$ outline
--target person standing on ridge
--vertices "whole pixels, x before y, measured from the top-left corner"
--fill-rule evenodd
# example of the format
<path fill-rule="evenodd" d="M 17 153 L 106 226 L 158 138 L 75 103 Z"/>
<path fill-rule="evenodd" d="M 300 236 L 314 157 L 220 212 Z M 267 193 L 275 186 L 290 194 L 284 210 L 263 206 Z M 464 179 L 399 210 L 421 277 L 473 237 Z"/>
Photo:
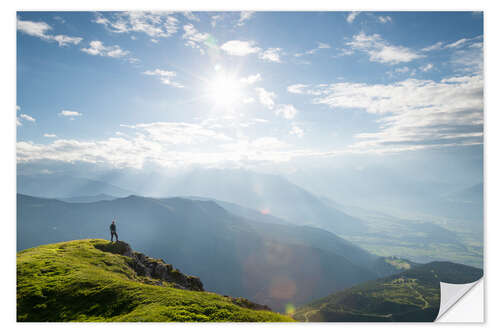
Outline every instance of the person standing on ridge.
<path fill-rule="evenodd" d="M 118 236 L 116 232 L 116 225 L 114 220 L 113 219 L 111 226 L 110 224 L 111 238 L 111 243 L 113 240 L 113 236 L 115 236 L 117 242 L 118 240 Z"/>

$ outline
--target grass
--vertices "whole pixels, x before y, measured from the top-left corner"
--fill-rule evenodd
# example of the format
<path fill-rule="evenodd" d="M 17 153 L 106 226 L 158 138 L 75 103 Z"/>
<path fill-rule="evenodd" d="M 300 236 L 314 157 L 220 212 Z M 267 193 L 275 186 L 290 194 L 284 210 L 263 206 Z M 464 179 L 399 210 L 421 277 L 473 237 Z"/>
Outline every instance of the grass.
<path fill-rule="evenodd" d="M 234 304 L 229 298 L 210 292 L 201 292 L 177 289 L 165 282 L 160 286 L 145 283 L 148 278 L 138 276 L 126 263 L 132 259 L 121 255 L 102 251 L 96 248 L 106 246 L 110 241 L 96 239 L 78 240 L 41 246 L 17 253 L 17 320 L 33 322 L 88 321 L 94 322 L 111 321 L 145 322 L 192 321 L 228 321 L 235 322 L 294 321 L 290 317 L 272 312 L 251 310 Z"/>

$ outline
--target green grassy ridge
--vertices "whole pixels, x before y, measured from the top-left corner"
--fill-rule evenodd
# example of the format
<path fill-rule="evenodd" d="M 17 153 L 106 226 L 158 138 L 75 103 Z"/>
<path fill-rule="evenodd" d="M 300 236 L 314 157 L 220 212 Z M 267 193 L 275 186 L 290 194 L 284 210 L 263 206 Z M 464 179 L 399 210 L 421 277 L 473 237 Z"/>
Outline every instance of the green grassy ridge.
<path fill-rule="evenodd" d="M 298 309 L 292 315 L 294 319 L 301 321 L 367 321 L 371 322 L 382 321 L 405 321 L 409 322 L 434 321 L 439 311 L 440 301 L 440 282 L 460 284 L 473 282 L 482 277 L 483 271 L 474 267 L 448 262 L 432 262 L 427 264 L 420 264 L 400 273 L 383 278 L 363 283 L 320 299 Z"/>
<path fill-rule="evenodd" d="M 127 264 L 132 258 L 99 250 L 95 246 L 105 246 L 109 241 L 98 239 L 85 239 L 45 245 L 20 251 L 17 255 L 17 320 L 30 322 L 89 321 L 121 321 L 142 322 L 157 321 L 161 322 L 174 321 L 228 321 L 237 322 L 270 321 L 294 321 L 290 317 L 268 311 L 257 311 L 235 305 L 230 298 L 213 293 L 176 289 L 164 281 L 161 286 L 144 283 L 160 281 L 146 281 L 151 279 L 139 276 Z"/>

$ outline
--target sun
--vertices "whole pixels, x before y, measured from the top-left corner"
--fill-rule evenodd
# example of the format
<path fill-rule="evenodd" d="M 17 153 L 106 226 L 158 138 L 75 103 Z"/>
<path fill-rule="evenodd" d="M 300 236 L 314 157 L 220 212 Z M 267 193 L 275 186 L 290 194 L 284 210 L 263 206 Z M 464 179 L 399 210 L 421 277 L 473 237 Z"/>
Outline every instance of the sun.
<path fill-rule="evenodd" d="M 230 107 L 235 105 L 242 100 L 243 94 L 241 86 L 241 82 L 234 76 L 226 73 L 220 73 L 219 71 L 213 79 L 209 81 L 208 86 L 208 94 L 211 100 L 217 105 L 226 107 Z"/>

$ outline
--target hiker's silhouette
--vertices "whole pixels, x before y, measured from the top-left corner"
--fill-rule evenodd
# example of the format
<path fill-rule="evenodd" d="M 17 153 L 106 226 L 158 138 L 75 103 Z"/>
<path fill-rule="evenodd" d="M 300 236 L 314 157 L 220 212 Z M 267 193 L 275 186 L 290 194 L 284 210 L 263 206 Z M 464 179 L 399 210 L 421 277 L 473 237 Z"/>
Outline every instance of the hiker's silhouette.
<path fill-rule="evenodd" d="M 110 224 L 111 239 L 111 243 L 113 240 L 113 236 L 115 236 L 117 242 L 118 240 L 118 236 L 116 232 L 116 225 L 114 220 L 113 219 L 111 226 Z"/>

